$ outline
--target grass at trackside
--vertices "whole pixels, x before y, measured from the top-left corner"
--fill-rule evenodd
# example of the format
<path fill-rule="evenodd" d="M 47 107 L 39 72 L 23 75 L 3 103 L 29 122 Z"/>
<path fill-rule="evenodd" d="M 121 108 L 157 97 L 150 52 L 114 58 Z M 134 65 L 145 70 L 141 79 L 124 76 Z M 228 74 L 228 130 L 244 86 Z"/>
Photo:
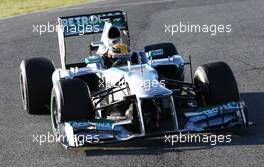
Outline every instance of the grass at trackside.
<path fill-rule="evenodd" d="M 28 13 L 41 10 L 58 7 L 72 5 L 76 5 L 86 3 L 92 0 L 0 0 L 0 17 L 4 17 L 16 15 L 21 14 Z"/>

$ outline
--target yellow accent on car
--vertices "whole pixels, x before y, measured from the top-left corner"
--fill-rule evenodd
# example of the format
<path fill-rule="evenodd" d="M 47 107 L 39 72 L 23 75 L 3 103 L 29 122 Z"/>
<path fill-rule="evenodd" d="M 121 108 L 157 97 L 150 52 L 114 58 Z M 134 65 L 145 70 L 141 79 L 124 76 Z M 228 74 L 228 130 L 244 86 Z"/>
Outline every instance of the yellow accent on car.
<path fill-rule="evenodd" d="M 118 44 L 113 45 L 111 49 L 114 53 L 127 54 L 128 52 L 128 46 L 127 45 L 122 43 L 118 43 Z"/>

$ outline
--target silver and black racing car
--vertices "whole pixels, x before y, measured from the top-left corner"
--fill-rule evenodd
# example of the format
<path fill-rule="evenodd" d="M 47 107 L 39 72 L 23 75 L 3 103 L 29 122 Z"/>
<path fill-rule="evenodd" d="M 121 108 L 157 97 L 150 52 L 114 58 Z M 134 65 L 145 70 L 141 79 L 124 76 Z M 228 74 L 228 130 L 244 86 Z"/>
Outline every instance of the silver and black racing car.
<path fill-rule="evenodd" d="M 56 70 L 53 63 L 50 59 L 37 57 L 23 60 L 20 66 L 20 79 L 21 91 L 24 108 L 29 114 L 41 114 L 48 109 L 51 114 L 51 123 L 54 134 L 58 137 L 61 144 L 66 147 L 76 147 L 88 144 L 95 144 L 111 142 L 125 141 L 133 138 L 148 137 L 181 132 L 205 132 L 238 127 L 243 128 L 253 125 L 248 119 L 247 108 L 245 103 L 241 101 L 236 81 L 233 72 L 225 62 L 215 62 L 199 66 L 192 77 L 192 82 L 186 82 L 184 76 L 185 66 L 191 67 L 191 61 L 185 62 L 172 43 L 162 43 L 145 46 L 142 50 L 136 51 L 130 49 L 130 40 L 126 11 L 112 11 L 108 12 L 58 18 L 58 33 L 61 67 Z M 89 54 L 85 55 L 79 63 L 66 63 L 66 50 L 65 39 L 68 38 L 100 34 L 102 38 L 98 41 L 91 41 L 89 48 Z M 115 44 L 124 43 L 129 49 L 125 54 L 116 55 L 109 60 L 106 55 Z M 115 62 L 109 65 L 109 61 Z"/>

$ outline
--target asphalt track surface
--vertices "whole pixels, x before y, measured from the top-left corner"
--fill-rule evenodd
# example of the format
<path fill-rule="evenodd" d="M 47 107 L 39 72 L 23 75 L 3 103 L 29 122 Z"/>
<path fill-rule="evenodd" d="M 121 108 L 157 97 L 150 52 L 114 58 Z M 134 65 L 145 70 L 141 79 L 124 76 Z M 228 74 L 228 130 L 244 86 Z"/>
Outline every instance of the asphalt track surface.
<path fill-rule="evenodd" d="M 0 116 L 0 166 L 264 166 L 264 114 L 263 110 L 264 100 L 264 28 L 264 0 L 243 1 L 235 0 L 210 0 L 140 1 L 125 1 L 115 1 L 99 2 L 80 6 L 57 9 L 0 20 Z M 25 58 L 41 56 L 52 58 L 59 68 L 59 56 L 57 37 L 56 33 L 46 33 L 42 35 L 33 32 L 32 25 L 40 24 L 55 23 L 57 16 L 63 16 L 113 10 L 123 9 L 128 13 L 132 44 L 133 49 L 142 49 L 144 45 L 160 42 L 170 41 L 176 45 L 180 53 L 187 59 L 187 55 L 192 54 L 194 68 L 201 64 L 216 61 L 226 61 L 233 70 L 237 80 L 241 94 L 241 98 L 248 104 L 249 118 L 257 124 L 256 128 L 240 130 L 232 136 L 232 142 L 213 146 L 209 144 L 177 144 L 173 146 L 164 143 L 163 138 L 134 141 L 124 144 L 112 144 L 108 146 L 99 146 L 65 150 L 59 143 L 45 143 L 41 145 L 33 140 L 33 135 L 38 135 L 51 133 L 50 115 L 28 115 L 22 108 L 19 87 L 19 64 Z M 232 24 L 232 33 L 222 33 L 212 36 L 208 33 L 176 33 L 172 36 L 164 32 L 164 24 L 179 24 L 180 21 L 198 24 Z M 73 46 L 78 48 L 78 43 Z"/>

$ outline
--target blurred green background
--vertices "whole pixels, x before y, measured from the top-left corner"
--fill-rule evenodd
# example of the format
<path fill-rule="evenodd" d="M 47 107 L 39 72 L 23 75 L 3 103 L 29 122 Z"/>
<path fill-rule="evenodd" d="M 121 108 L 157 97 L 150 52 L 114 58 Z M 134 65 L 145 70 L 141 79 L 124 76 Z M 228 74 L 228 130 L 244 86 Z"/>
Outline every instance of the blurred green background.
<path fill-rule="evenodd" d="M 65 6 L 76 5 L 86 3 L 91 1 L 93 0 L 0 0 L 0 17 L 4 17 L 16 15 L 26 13 L 43 10 L 50 8 L 60 7 Z"/>

